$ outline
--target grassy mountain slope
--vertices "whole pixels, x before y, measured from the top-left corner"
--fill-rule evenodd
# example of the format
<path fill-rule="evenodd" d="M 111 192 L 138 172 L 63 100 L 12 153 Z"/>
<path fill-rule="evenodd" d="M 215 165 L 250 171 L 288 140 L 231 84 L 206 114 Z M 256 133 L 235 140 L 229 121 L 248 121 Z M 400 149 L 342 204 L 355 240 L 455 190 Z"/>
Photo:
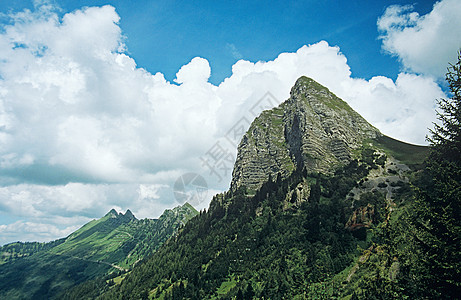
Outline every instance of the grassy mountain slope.
<path fill-rule="evenodd" d="M 198 213 L 193 207 L 187 204 L 167 211 L 158 219 L 149 219 L 137 220 L 128 210 L 125 215 L 119 214 L 113 210 L 101 219 L 91 221 L 65 239 L 43 244 L 37 243 L 15 243 L 7 245 L 1 248 L 5 257 L 17 257 L 0 266 L 0 298 L 11 299 L 48 299 L 54 297 L 68 288 L 94 278 L 112 273 L 117 275 L 126 272 L 139 261 L 151 254 L 189 220 Z M 27 255 L 16 255 L 16 253 L 26 253 Z"/>
<path fill-rule="evenodd" d="M 392 138 L 385 136 L 381 136 L 373 140 L 370 140 L 375 146 L 382 149 L 391 156 L 412 168 L 417 169 L 421 167 L 421 163 L 428 157 L 429 152 L 429 148 L 426 146 L 413 145 L 408 143 L 402 142 Z"/>

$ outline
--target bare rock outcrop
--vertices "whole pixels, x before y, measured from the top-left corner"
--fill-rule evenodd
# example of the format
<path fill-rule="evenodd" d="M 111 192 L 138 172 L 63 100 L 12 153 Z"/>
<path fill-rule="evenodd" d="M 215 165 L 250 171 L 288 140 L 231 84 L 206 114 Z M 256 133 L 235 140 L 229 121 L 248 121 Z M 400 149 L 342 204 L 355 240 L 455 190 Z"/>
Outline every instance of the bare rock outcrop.
<path fill-rule="evenodd" d="M 381 133 L 356 112 L 345 102 L 337 97 L 325 87 L 306 77 L 300 77 L 290 92 L 290 98 L 277 107 L 263 112 L 260 116 L 255 119 L 241 141 L 233 171 L 233 177 L 230 188 L 234 190 L 243 185 L 250 190 L 257 190 L 270 174 L 274 179 L 279 172 L 283 179 L 299 166 L 306 167 L 308 171 L 328 173 L 337 165 L 348 162 L 351 158 L 352 151 L 360 147 L 364 140 L 379 137 Z"/>

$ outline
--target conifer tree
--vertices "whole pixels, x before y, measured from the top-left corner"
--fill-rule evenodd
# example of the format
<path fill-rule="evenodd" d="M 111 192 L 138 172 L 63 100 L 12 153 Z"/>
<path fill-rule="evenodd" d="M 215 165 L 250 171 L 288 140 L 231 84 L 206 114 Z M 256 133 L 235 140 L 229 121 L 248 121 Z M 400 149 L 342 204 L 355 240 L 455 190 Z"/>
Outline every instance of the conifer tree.
<path fill-rule="evenodd" d="M 457 62 L 449 67 L 446 78 L 451 94 L 451 98 L 438 100 L 439 110 L 437 114 L 441 124 L 435 124 L 434 129 L 428 139 L 431 145 L 431 152 L 421 179 L 418 186 L 412 221 L 414 227 L 415 255 L 415 265 L 413 277 L 417 279 L 423 297 L 449 298 L 454 299 L 461 295 L 461 247 L 461 75 L 461 52 L 459 52 Z"/>

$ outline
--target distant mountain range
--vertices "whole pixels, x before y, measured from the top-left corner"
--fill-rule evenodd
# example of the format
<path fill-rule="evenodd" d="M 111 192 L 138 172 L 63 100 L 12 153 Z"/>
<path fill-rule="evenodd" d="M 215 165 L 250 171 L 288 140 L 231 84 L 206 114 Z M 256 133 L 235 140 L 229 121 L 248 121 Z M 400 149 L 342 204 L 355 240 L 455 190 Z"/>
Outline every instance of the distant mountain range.
<path fill-rule="evenodd" d="M 116 277 L 130 271 L 138 262 L 155 252 L 165 241 L 176 233 L 178 229 L 199 213 L 190 204 L 186 203 L 171 210 L 167 210 L 157 219 L 146 219 L 138 220 L 129 209 L 125 214 L 118 213 L 113 209 L 102 218 L 89 222 L 66 238 L 47 243 L 13 243 L 0 247 L 1 262 L 0 267 L 0 299 L 49 299 L 57 296 L 68 288 L 85 281 L 103 276 Z"/>

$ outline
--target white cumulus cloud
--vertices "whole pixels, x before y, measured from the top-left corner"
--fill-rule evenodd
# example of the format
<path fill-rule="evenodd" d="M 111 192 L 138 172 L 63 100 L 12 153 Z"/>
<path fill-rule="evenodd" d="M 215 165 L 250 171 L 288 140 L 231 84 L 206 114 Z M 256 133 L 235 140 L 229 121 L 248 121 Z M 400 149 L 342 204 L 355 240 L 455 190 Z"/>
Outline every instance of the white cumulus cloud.
<path fill-rule="evenodd" d="M 427 14 L 422 16 L 413 11 L 413 7 L 396 5 L 388 7 L 383 15 L 378 21 L 378 29 L 381 33 L 381 38 L 383 42 L 383 48 L 392 54 L 398 56 L 406 70 L 433 76 L 437 78 L 444 78 L 448 63 L 454 63 L 457 57 L 456 54 L 461 47 L 461 2 L 458 0 L 442 0 L 434 5 L 433 10 Z"/>

